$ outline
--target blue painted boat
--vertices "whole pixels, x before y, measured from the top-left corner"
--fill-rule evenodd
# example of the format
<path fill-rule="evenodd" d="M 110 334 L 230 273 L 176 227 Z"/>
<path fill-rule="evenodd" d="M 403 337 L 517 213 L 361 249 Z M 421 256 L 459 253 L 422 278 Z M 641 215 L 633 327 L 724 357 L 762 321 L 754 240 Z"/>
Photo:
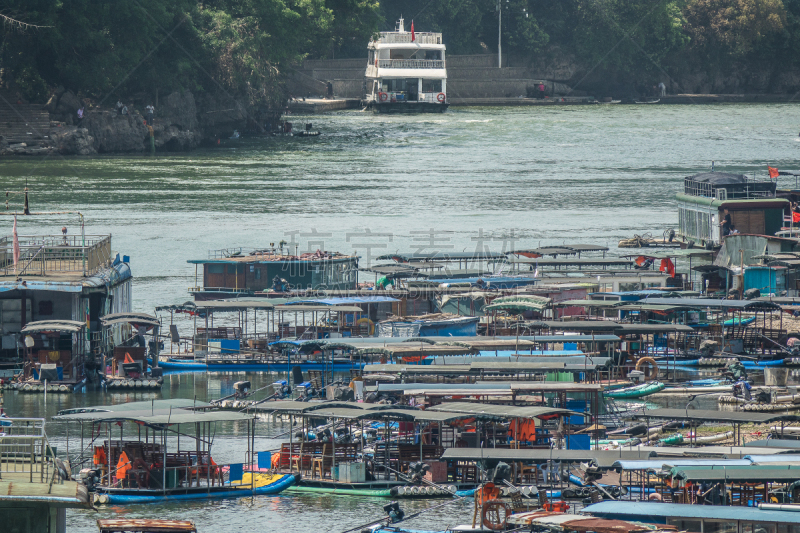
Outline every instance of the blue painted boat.
<path fill-rule="evenodd" d="M 186 492 L 177 494 L 157 494 L 149 495 L 132 493 L 136 491 L 127 494 L 121 493 L 107 493 L 109 504 L 130 504 L 153 503 L 171 501 L 209 499 L 220 499 L 244 497 L 262 495 L 272 495 L 280 493 L 291 486 L 295 481 L 295 476 L 287 473 L 275 482 L 253 489 L 237 489 L 231 488 L 227 490 Z"/>
<path fill-rule="evenodd" d="M 749 361 L 745 360 L 740 362 L 747 368 L 773 367 L 784 366 L 784 359 L 777 359 L 779 360 L 759 361 Z"/>

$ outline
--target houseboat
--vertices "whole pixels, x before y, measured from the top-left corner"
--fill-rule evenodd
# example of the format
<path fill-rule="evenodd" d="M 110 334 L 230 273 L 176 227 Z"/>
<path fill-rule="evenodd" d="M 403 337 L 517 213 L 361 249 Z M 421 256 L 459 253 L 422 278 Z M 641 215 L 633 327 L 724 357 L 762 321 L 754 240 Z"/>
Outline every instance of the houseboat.
<path fill-rule="evenodd" d="M 111 235 L 68 235 L 66 226 L 59 235 L 13 235 L 0 237 L 0 378 L 10 378 L 24 370 L 27 377 L 37 377 L 41 365 L 55 365 L 54 374 L 70 389 L 89 374 L 95 375 L 105 336 L 119 344 L 128 337 L 131 329 L 121 323 L 103 331 L 101 317 L 110 313 L 130 312 L 132 276 L 128 258 L 112 251 Z M 15 263 L 15 246 L 18 250 Z"/>
<path fill-rule="evenodd" d="M 210 251 L 208 259 L 194 259 L 187 262 L 196 266 L 196 284 L 189 291 L 197 301 L 270 293 L 277 296 L 295 290 L 336 290 L 355 289 L 357 282 L 358 256 L 318 250 L 312 253 L 291 254 L 288 248 L 282 247 L 247 251 L 239 248 Z"/>
<path fill-rule="evenodd" d="M 447 76 L 445 58 L 445 47 L 441 33 L 415 32 L 412 20 L 411 31 L 407 32 L 404 27 L 404 21 L 401 17 L 394 32 L 380 32 L 379 37 L 368 44 L 368 62 L 366 70 L 366 86 L 365 105 L 374 111 L 382 113 L 425 112 L 444 112 L 448 106 L 446 87 Z"/>
<path fill-rule="evenodd" d="M 725 230 L 722 226 L 726 215 L 730 215 L 731 222 L 736 232 L 741 234 L 774 235 L 782 229 L 785 213 L 790 209 L 790 201 L 776 196 L 776 182 L 769 180 L 756 180 L 745 175 L 713 171 L 693 175 L 684 179 L 684 191 L 677 194 L 679 217 L 679 237 L 693 244 L 711 249 L 717 248 L 721 245 Z"/>

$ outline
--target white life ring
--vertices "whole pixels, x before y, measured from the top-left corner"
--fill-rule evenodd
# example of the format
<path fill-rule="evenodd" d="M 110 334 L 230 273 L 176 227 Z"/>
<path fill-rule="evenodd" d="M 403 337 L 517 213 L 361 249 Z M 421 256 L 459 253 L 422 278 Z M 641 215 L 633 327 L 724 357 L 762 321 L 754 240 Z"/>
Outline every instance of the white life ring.
<path fill-rule="evenodd" d="M 389 96 L 387 93 L 383 92 L 379 92 L 378 96 L 380 101 L 382 102 L 386 102 L 387 101 Z"/>
<path fill-rule="evenodd" d="M 441 103 L 445 101 L 445 94 L 443 93 L 438 93 L 437 97 L 436 97 L 438 101 L 439 102 Z"/>

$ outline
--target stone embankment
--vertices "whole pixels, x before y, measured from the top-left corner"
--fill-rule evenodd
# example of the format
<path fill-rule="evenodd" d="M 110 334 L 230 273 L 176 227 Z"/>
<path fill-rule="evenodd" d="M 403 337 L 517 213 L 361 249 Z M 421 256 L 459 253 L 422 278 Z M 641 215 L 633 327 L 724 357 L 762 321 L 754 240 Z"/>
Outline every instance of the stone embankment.
<path fill-rule="evenodd" d="M 0 104 L 0 155 L 44 155 L 56 153 L 66 155 L 89 155 L 107 153 L 131 153 L 144 152 L 150 149 L 150 133 L 142 110 L 129 104 L 129 113 L 124 116 L 108 106 L 85 106 L 84 118 L 78 119 L 77 111 L 83 103 L 76 95 L 61 88 L 53 93 L 46 105 L 25 104 L 6 98 Z M 232 131 L 245 125 L 248 117 L 245 107 L 228 99 L 217 100 L 206 96 L 198 104 L 192 92 L 173 92 L 160 100 L 156 109 L 153 126 L 156 149 L 160 151 L 187 151 L 195 148 L 205 141 L 211 142 Z"/>

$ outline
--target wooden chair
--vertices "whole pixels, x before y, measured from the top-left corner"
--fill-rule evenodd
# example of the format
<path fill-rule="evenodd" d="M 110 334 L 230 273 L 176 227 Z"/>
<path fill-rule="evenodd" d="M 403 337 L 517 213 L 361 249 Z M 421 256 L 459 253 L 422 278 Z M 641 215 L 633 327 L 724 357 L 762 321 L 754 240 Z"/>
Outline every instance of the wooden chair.
<path fill-rule="evenodd" d="M 319 473 L 319 479 L 325 479 L 325 471 L 330 472 L 333 461 L 333 457 L 328 457 L 327 452 L 328 448 L 328 444 L 323 445 L 321 456 L 316 456 L 312 459 L 311 468 L 312 468 L 311 475 L 311 479 L 314 479 L 317 473 Z"/>

